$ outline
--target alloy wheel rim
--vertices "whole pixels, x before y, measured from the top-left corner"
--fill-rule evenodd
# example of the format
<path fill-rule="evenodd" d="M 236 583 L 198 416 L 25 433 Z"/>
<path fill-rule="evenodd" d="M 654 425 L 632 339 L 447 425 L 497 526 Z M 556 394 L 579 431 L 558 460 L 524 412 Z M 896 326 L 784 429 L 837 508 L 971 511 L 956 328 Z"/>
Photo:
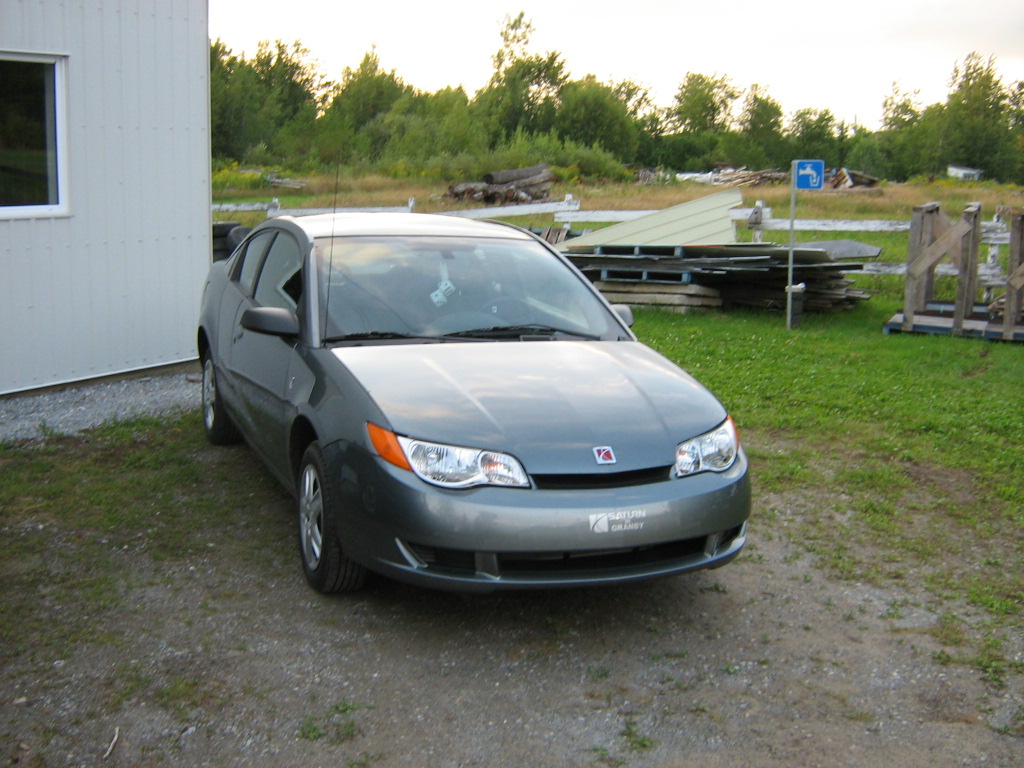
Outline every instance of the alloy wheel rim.
<path fill-rule="evenodd" d="M 214 425 L 215 413 L 216 391 L 215 375 L 212 360 L 207 359 L 204 364 L 203 368 L 202 391 L 202 402 L 204 422 L 207 429 L 211 429 Z"/>
<path fill-rule="evenodd" d="M 316 468 L 311 465 L 306 465 L 303 471 L 299 505 L 301 547 L 304 561 L 309 569 L 313 570 L 319 565 L 322 549 L 323 523 L 323 504 L 320 480 Z"/>

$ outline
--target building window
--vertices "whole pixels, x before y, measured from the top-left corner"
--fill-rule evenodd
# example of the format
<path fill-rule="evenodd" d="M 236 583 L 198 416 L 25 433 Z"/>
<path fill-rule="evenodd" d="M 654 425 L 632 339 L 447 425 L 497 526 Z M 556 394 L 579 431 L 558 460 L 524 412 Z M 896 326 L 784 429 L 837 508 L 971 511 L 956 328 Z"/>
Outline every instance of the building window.
<path fill-rule="evenodd" d="M 0 218 L 32 217 L 65 214 L 67 210 L 64 96 L 65 58 L 33 54 L 17 54 L 0 52 Z"/>

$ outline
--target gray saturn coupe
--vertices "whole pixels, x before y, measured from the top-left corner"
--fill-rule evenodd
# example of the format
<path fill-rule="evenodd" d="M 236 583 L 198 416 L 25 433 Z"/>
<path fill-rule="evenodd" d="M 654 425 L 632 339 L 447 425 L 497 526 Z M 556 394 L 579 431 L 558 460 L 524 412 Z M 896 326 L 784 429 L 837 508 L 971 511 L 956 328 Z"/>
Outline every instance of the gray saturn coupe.
<path fill-rule="evenodd" d="M 734 425 L 723 405 L 692 377 L 636 339 L 629 307 L 611 305 L 562 255 L 530 233 L 511 226 L 438 215 L 389 213 L 338 213 L 268 220 L 253 229 L 228 259 L 213 263 L 203 294 L 197 344 L 203 371 L 202 406 L 206 435 L 217 445 L 243 438 L 296 498 L 300 560 L 310 585 L 322 592 L 355 590 L 373 572 L 416 585 L 474 592 L 619 583 L 724 565 L 744 547 L 750 504 L 748 464 Z"/>

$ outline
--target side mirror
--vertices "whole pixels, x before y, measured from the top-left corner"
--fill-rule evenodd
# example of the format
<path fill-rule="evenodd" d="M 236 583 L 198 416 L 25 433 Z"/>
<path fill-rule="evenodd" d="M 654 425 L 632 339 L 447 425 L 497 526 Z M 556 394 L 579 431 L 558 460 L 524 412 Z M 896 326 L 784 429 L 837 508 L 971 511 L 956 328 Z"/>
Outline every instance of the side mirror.
<path fill-rule="evenodd" d="M 271 307 L 256 307 L 245 310 L 241 318 L 241 327 L 259 333 L 280 336 L 297 336 L 300 331 L 299 319 L 295 313 L 283 308 Z"/>
<path fill-rule="evenodd" d="M 611 307 L 627 327 L 631 327 L 634 323 L 634 317 L 630 306 L 623 304 L 616 304 Z"/>

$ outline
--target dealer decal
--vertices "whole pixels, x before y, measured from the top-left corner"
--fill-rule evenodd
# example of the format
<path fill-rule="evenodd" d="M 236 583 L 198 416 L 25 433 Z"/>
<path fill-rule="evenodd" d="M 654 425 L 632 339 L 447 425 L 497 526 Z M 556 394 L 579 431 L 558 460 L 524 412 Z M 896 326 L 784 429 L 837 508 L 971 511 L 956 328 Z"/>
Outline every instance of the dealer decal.
<path fill-rule="evenodd" d="M 634 509 L 614 512 L 595 514 L 589 515 L 591 532 L 597 534 L 642 530 L 647 513 L 645 509 Z"/>

